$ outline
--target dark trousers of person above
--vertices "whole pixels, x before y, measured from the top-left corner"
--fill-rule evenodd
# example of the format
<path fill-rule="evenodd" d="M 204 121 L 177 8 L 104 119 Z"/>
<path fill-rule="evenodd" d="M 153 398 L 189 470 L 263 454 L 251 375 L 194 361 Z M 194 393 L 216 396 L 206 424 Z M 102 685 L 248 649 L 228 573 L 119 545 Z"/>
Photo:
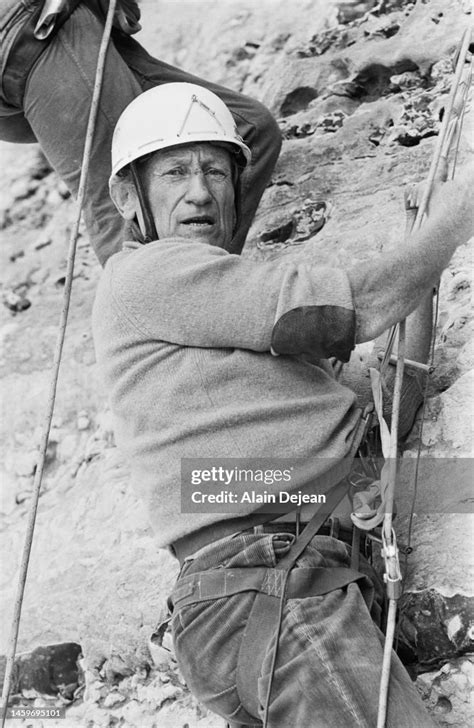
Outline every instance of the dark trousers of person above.
<path fill-rule="evenodd" d="M 114 253 L 120 250 L 126 235 L 126 223 L 119 215 L 109 197 L 110 153 L 113 130 L 122 111 L 134 98 L 147 89 L 169 82 L 192 82 L 206 87 L 220 96 L 233 113 L 239 132 L 252 151 L 252 162 L 242 177 L 240 221 L 235 233 L 232 250 L 240 253 L 262 194 L 269 181 L 281 147 L 280 131 L 270 112 L 256 100 L 199 78 L 154 58 L 133 38 L 116 31 L 108 51 L 101 97 L 94 139 L 84 210 L 86 226 L 95 251 L 102 265 Z M 22 105 L 23 112 L 50 163 L 74 195 L 78 189 L 85 135 L 95 76 L 98 52 L 103 30 L 102 22 L 87 6 L 79 4 L 42 53 L 29 73 Z M 16 29 L 22 18 L 27 19 L 39 4 L 34 0 L 28 0 L 20 10 L 22 17 L 15 16 Z M 0 59 L 3 75 L 13 75 L 15 60 L 14 56 Z M 8 26 L 1 30 L 1 42 L 8 40 Z"/>

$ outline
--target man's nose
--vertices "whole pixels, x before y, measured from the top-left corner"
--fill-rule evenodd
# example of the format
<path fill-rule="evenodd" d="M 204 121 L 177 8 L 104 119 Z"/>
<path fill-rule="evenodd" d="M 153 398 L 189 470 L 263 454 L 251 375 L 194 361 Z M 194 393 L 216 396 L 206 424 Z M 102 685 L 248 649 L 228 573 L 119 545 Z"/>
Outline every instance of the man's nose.
<path fill-rule="evenodd" d="M 207 181 L 204 173 L 202 171 L 192 173 L 189 178 L 185 197 L 186 201 L 196 204 L 203 205 L 207 203 L 211 200 L 211 196 Z"/>

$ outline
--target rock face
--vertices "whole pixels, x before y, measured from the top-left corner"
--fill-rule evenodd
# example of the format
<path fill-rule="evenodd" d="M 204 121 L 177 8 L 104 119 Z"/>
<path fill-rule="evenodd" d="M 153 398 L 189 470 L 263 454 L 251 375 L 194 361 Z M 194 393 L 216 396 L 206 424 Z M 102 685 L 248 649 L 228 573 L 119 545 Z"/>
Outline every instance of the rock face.
<path fill-rule="evenodd" d="M 439 723 L 444 726 L 469 726 L 472 722 L 472 691 L 474 687 L 474 665 L 471 658 L 467 657 L 445 663 L 439 671 L 424 674 L 418 678 L 418 686 L 427 705 Z"/>
<path fill-rule="evenodd" d="M 255 221 L 243 255 L 259 260 L 288 256 L 313 263 L 363 264 L 399 244 L 404 232 L 403 186 L 426 177 L 451 79 L 453 54 L 470 16 L 470 5 L 459 0 L 352 2 L 218 0 L 196 3 L 166 1 L 142 3 L 144 29 L 138 38 L 158 57 L 262 99 L 279 120 L 285 139 L 282 154 Z M 99 268 L 84 232 L 79 241 L 72 307 L 20 631 L 19 648 L 23 653 L 48 644 L 72 643 L 82 646 L 81 669 L 86 683 L 68 710 L 66 724 L 217 728 L 223 722 L 202 710 L 186 692 L 168 645 L 150 642 L 176 574 L 176 565 L 166 551 L 156 552 L 146 518 L 128 484 L 127 471 L 115 447 L 105 397 L 95 368 L 89 318 Z M 2 144 L 0 152 L 5 172 L 0 182 L 1 285 L 3 305 L 0 312 L 0 375 L 2 379 L 0 545 L 4 565 L 0 593 L 4 625 L 9 624 L 33 479 L 64 280 L 66 246 L 73 213 L 73 202 L 36 147 Z M 467 702 L 473 667 L 466 654 L 472 647 L 472 517 L 467 508 L 473 497 L 466 484 L 448 476 L 441 486 L 429 469 L 420 476 L 414 518 L 410 518 L 413 481 L 401 483 L 397 532 L 401 543 L 411 542 L 400 623 L 400 637 L 411 660 L 433 670 L 418 677 L 419 687 L 439 725 L 470 726 Z M 471 455 L 472 378 L 473 374 L 471 290 L 472 282 L 468 249 L 459 249 L 442 278 L 434 370 L 429 389 L 423 428 L 420 421 L 407 442 L 405 457 L 415 458 L 421 436 L 421 454 L 446 462 Z M 472 115 L 466 115 L 460 148 L 464 158 L 472 151 Z M 0 633 L 0 653 L 5 653 L 8 629 Z M 36 701 L 41 706 L 48 695 L 39 685 Z"/>

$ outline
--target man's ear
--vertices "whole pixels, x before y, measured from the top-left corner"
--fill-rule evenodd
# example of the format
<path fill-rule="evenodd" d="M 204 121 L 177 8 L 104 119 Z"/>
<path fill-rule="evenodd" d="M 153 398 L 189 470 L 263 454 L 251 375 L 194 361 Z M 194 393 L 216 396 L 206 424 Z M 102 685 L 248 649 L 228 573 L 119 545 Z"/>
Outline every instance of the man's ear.
<path fill-rule="evenodd" d="M 135 187 L 131 178 L 128 174 L 122 177 L 115 176 L 110 180 L 109 189 L 111 198 L 122 217 L 127 220 L 132 220 L 141 215 L 140 207 Z"/>

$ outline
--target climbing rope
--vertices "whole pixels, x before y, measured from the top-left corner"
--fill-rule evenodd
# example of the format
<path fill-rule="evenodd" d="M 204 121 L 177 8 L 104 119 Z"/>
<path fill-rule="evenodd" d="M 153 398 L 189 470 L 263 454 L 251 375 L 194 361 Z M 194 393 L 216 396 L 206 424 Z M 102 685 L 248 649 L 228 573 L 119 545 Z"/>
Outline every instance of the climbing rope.
<path fill-rule="evenodd" d="M 456 137 L 453 143 L 454 150 L 451 173 L 447 173 L 447 179 L 454 179 L 458 156 L 459 147 L 469 92 L 471 87 L 472 75 L 472 63 L 469 63 L 465 69 L 461 77 L 455 102 L 453 106 L 457 114 Z M 413 527 L 414 510 L 417 497 L 419 470 L 423 431 L 425 416 L 427 394 L 429 379 L 426 378 L 423 390 L 422 406 L 419 419 L 420 423 L 418 437 L 418 443 L 416 457 L 416 464 L 414 476 L 414 487 L 410 512 L 407 541 L 408 551 L 405 555 L 403 573 L 406 573 L 408 566 L 408 555 L 411 550 L 411 542 Z M 435 337 L 433 337 L 430 349 L 429 361 L 427 367 L 428 372 L 433 371 L 434 367 L 435 345 Z M 436 331 L 439 309 L 439 291 L 437 288 L 435 298 L 434 325 L 433 327 Z M 446 154 L 446 168 L 447 166 L 447 158 L 449 150 L 445 150 Z M 463 93 L 458 91 L 463 88 Z"/>
<path fill-rule="evenodd" d="M 392 526 L 394 497 L 397 474 L 398 425 L 404 365 L 405 329 L 405 321 L 398 326 L 398 339 L 397 362 L 391 425 L 388 485 L 384 493 L 385 509 L 382 531 L 383 555 L 385 566 L 384 579 L 386 583 L 389 604 L 379 696 L 377 728 L 384 728 L 386 723 L 391 661 L 391 656 L 395 633 L 397 605 L 402 592 L 402 579 L 395 533 Z M 452 144 L 455 139 L 455 156 L 452 177 L 456 163 L 462 123 L 472 75 L 471 63 L 466 69 L 466 64 L 471 38 L 471 30 L 466 30 L 461 40 L 454 77 L 446 109 L 429 172 L 423 196 L 412 227 L 412 232 L 416 232 L 422 225 L 434 184 L 437 179 L 447 180 L 448 175 L 448 159 Z M 418 446 L 415 491 L 417 487 L 418 463 L 422 448 Z M 391 350 L 385 356 L 383 364 L 387 365 L 391 355 Z M 393 343 L 395 337 L 392 329 L 388 340 Z M 434 340 L 431 351 L 431 362 L 434 349 Z M 411 530 L 412 517 L 408 526 Z M 425 385 L 424 402 L 426 398 L 426 386 Z M 413 500 L 412 511 L 415 505 Z"/>
<path fill-rule="evenodd" d="M 435 179 L 447 178 L 446 165 L 455 131 L 457 130 L 456 150 L 455 154 L 457 159 L 457 154 L 460 135 L 472 73 L 472 64 L 466 65 L 471 39 L 471 29 L 466 29 L 461 40 L 457 58 L 455 73 L 451 87 L 440 131 L 427 178 L 423 197 L 420 203 L 412 231 L 416 232 L 420 227 L 424 218 Z M 396 337 L 398 326 L 394 326 L 390 332 L 381 367 L 381 373 L 384 374 L 388 365 Z"/>
<path fill-rule="evenodd" d="M 86 134 L 78 193 L 76 218 L 71 232 L 68 253 L 65 285 L 57 338 L 54 355 L 46 412 L 42 427 L 42 434 L 38 460 L 34 479 L 32 499 L 28 515 L 24 546 L 21 561 L 10 636 L 7 651 L 5 673 L 2 694 L 2 728 L 6 719 L 14 665 L 23 599 L 34 532 L 37 511 L 55 402 L 60 365 L 62 356 L 70 304 L 77 243 L 82 210 L 84 202 L 96 120 L 103 80 L 106 56 L 112 28 L 112 24 L 117 0 L 110 0 L 98 55 L 96 73 Z"/>

